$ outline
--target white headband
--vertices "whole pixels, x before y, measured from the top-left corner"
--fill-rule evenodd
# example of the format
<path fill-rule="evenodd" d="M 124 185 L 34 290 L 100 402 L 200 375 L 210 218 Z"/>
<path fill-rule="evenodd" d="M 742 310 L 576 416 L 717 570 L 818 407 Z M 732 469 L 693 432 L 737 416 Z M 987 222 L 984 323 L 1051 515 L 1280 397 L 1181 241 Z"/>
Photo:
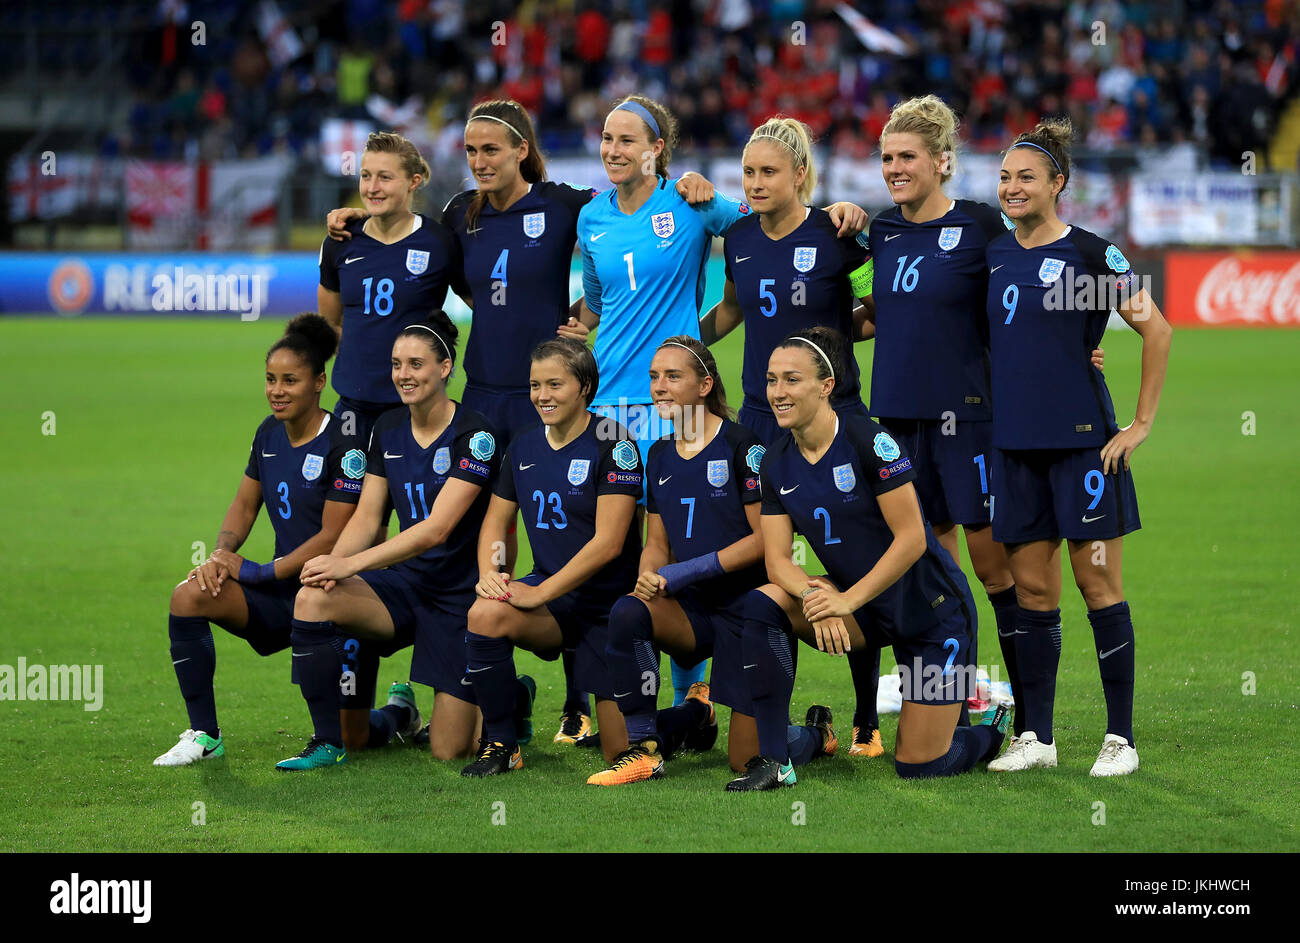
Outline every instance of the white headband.
<path fill-rule="evenodd" d="M 799 336 L 794 336 L 788 339 L 804 342 L 817 351 L 826 364 L 831 374 L 832 379 L 836 378 L 835 371 L 828 356 L 819 346 L 809 339 Z"/>
<path fill-rule="evenodd" d="M 447 359 L 451 359 L 452 357 L 449 347 L 437 332 L 425 325 L 417 324 L 412 324 L 403 330 L 416 329 L 421 329 L 429 331 L 436 338 L 447 353 Z"/>
<path fill-rule="evenodd" d="M 774 134 L 763 132 L 756 132 L 752 135 L 751 140 L 762 138 L 771 139 L 781 144 L 791 151 L 797 159 L 801 156 L 793 146 L 783 139 Z"/>
<path fill-rule="evenodd" d="M 705 375 L 711 378 L 713 376 L 704 362 L 696 352 L 686 345 L 677 342 L 669 341 L 661 345 L 661 349 L 664 346 L 676 346 L 689 351 L 699 362 L 704 371 Z"/>
<path fill-rule="evenodd" d="M 508 128 L 521 140 L 525 140 L 524 136 L 512 125 L 505 120 L 492 115 L 484 114 L 478 114 L 469 118 L 466 123 L 466 128 L 471 121 L 483 119 L 496 121 L 504 125 Z"/>

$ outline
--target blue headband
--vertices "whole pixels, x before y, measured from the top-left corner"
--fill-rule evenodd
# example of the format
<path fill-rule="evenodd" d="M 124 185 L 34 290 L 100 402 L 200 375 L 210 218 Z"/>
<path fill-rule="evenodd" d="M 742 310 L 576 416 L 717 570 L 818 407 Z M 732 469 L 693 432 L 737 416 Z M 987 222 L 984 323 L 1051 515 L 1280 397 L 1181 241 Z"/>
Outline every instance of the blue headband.
<path fill-rule="evenodd" d="M 1041 151 L 1048 156 L 1056 168 L 1058 173 L 1064 174 L 1059 164 L 1049 151 L 1037 144 L 1027 141 L 1022 141 L 1012 145 L 1011 149 L 1022 146 L 1026 146 L 1033 147 Z"/>
<path fill-rule="evenodd" d="M 652 131 L 656 139 L 663 137 L 658 124 L 648 109 L 636 102 L 632 101 L 626 101 L 616 107 L 614 110 L 626 110 L 631 112 L 641 118 L 649 127 Z"/>

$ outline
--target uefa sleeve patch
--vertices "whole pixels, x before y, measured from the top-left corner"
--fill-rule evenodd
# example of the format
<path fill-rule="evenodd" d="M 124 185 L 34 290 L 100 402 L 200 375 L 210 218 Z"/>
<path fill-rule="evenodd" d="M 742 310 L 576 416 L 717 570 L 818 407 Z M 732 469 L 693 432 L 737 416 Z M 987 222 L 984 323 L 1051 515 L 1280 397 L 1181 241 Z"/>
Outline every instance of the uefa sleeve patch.
<path fill-rule="evenodd" d="M 495 452 L 495 441 L 493 436 L 485 431 L 478 431 L 470 439 L 469 447 L 472 455 L 481 462 L 485 462 L 491 459 Z"/>
<path fill-rule="evenodd" d="M 755 475 L 759 475 L 762 459 L 765 453 L 765 448 L 760 445 L 754 445 L 748 450 L 745 461 L 747 466 Z"/>
<path fill-rule="evenodd" d="M 901 451 L 893 438 L 888 433 L 882 432 L 874 436 L 873 447 L 876 455 L 885 462 L 892 462 L 899 458 Z"/>
<path fill-rule="evenodd" d="M 351 479 L 362 479 L 366 473 L 367 465 L 365 453 L 358 449 L 350 449 L 344 455 L 341 462 L 341 466 L 345 474 Z"/>
<path fill-rule="evenodd" d="M 1115 245 L 1109 245 L 1105 253 L 1105 259 L 1107 266 L 1113 271 L 1121 274 L 1130 271 L 1130 265 L 1121 251 Z"/>
<path fill-rule="evenodd" d="M 625 470 L 631 470 L 636 468 L 638 461 L 637 447 L 627 440 L 621 440 L 615 446 L 612 453 L 614 461 L 619 468 Z"/>

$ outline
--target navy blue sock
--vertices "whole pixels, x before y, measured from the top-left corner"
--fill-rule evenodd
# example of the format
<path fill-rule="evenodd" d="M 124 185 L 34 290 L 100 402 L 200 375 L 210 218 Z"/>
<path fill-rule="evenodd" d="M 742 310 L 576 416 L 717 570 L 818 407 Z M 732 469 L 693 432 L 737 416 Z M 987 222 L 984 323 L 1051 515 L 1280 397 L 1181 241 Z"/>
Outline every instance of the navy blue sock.
<path fill-rule="evenodd" d="M 563 713 L 581 713 L 591 716 L 590 700 L 588 694 L 577 688 L 575 678 L 575 652 L 564 648 L 561 658 L 563 666 L 566 688 L 566 692 Z"/>
<path fill-rule="evenodd" d="M 879 718 L 877 708 L 877 693 L 879 682 L 881 649 L 868 642 L 866 648 L 851 651 L 847 656 L 854 688 L 856 702 L 852 726 L 868 729 L 879 728 Z"/>
<path fill-rule="evenodd" d="M 989 594 L 988 597 L 994 611 L 998 634 L 999 645 L 1015 705 L 1015 712 L 1013 718 L 1013 733 L 1019 735 L 1024 730 L 1023 717 L 1023 692 L 1017 664 L 1016 643 L 1016 631 L 1019 609 L 1014 585 L 1013 586 L 1001 592 Z"/>
<path fill-rule="evenodd" d="M 656 715 L 657 696 L 660 682 L 659 657 L 653 646 L 653 623 L 649 609 L 641 599 L 625 595 L 616 601 L 609 614 L 606 655 L 607 665 L 617 702 L 626 724 L 629 743 L 657 736 Z"/>
<path fill-rule="evenodd" d="M 1092 627 L 1108 717 L 1107 732 L 1125 737 L 1131 745 L 1135 746 L 1132 725 L 1133 697 L 1135 673 L 1134 632 L 1128 603 L 1124 601 L 1102 609 L 1088 611 L 1088 618 Z"/>
<path fill-rule="evenodd" d="M 171 657 L 182 695 L 185 701 L 191 729 L 203 731 L 213 738 L 219 737 L 213 682 L 215 671 L 215 648 L 210 626 L 206 619 L 197 617 L 185 617 L 169 614 L 169 633 Z"/>
<path fill-rule="evenodd" d="M 1024 696 L 1024 722 L 1022 730 L 1033 731 L 1041 743 L 1049 744 L 1053 742 L 1053 716 L 1056 681 L 1061 649 L 1061 625 L 1059 608 L 1049 611 L 1029 610 L 1018 606 L 1017 633 L 1017 659 Z"/>
<path fill-rule="evenodd" d="M 517 745 L 514 713 L 519 691 L 513 655 L 514 645 L 510 639 L 484 636 L 469 631 L 468 636 L 468 656 L 467 675 L 473 683 L 475 696 L 483 716 L 483 735 L 489 742 L 499 742 L 511 749 Z"/>
<path fill-rule="evenodd" d="M 709 709 L 699 700 L 688 700 L 679 705 L 658 711 L 655 721 L 656 737 L 660 743 L 661 751 L 666 756 L 671 754 L 681 747 L 687 735 L 706 721 Z M 628 725 L 628 738 L 630 743 L 640 738 L 633 735 L 630 719 Z"/>
<path fill-rule="evenodd" d="M 781 607 L 759 590 L 753 590 L 746 596 L 744 627 L 742 637 L 743 664 L 747 667 L 761 754 L 783 763 L 788 762 L 787 728 L 789 724 L 789 707 L 794 685 L 794 660 L 791 648 L 791 623 Z"/>
<path fill-rule="evenodd" d="M 339 748 L 343 747 L 340 717 L 340 682 L 343 670 L 343 639 L 337 635 L 332 621 L 315 622 L 293 619 L 291 641 L 293 658 L 300 690 L 307 704 L 314 728 L 315 737 Z"/>
<path fill-rule="evenodd" d="M 810 762 L 823 746 L 821 732 L 813 727 L 789 725 L 786 732 L 787 750 L 789 761 L 793 766 L 800 766 Z"/>
<path fill-rule="evenodd" d="M 895 760 L 896 773 L 902 778 L 925 778 L 954 776 L 969 771 L 978 762 L 995 755 L 1002 742 L 1003 736 L 994 727 L 982 725 L 973 727 L 955 729 L 949 751 L 943 756 L 929 762 L 919 764 L 905 763 Z"/>
<path fill-rule="evenodd" d="M 370 710 L 370 732 L 367 748 L 372 749 L 384 746 L 391 741 L 397 730 L 407 725 L 410 721 L 410 709 L 401 705 L 385 705 L 384 707 Z"/>

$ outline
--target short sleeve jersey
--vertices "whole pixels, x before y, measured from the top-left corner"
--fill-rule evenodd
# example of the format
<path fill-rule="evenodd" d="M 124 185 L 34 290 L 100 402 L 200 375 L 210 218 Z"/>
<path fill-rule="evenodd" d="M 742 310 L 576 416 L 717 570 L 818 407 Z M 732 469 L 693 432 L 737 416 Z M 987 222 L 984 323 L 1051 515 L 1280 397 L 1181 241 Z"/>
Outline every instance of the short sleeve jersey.
<path fill-rule="evenodd" d="M 678 562 L 718 551 L 752 534 L 744 507 L 760 500 L 759 474 L 765 449 L 751 430 L 725 419 L 715 437 L 699 453 L 687 459 L 680 456 L 671 435 L 652 444 L 647 462 L 647 511 L 661 517 L 673 556 Z M 708 600 L 724 605 L 767 581 L 764 563 L 760 562 L 741 570 L 726 573 L 695 585 Z"/>
<path fill-rule="evenodd" d="M 342 396 L 378 404 L 400 404 L 400 398 L 393 387 L 390 369 L 392 346 L 401 330 L 413 323 L 423 323 L 431 310 L 443 307 L 449 285 L 458 284 L 463 278 L 461 250 L 453 232 L 444 225 L 418 213 L 412 233 L 394 243 L 385 245 L 364 233 L 364 221 L 355 221 L 347 227 L 353 237 L 340 243 L 326 237 L 319 254 L 320 286 L 341 294 L 343 309 L 342 332 L 333 374 L 333 388 Z"/>
<path fill-rule="evenodd" d="M 893 535 L 879 508 L 877 497 L 914 480 L 916 473 L 894 439 L 877 423 L 859 416 L 842 417 L 830 448 L 814 466 L 802 456 L 791 435 L 784 435 L 768 448 L 761 466 L 762 514 L 788 515 L 796 532 L 804 534 L 840 591 L 854 585 L 873 568 L 891 544 Z M 894 583 L 861 609 L 878 629 L 891 639 L 916 637 L 962 604 L 963 575 L 926 525 L 927 551 Z"/>
<path fill-rule="evenodd" d="M 468 383 L 503 391 L 525 391 L 528 385 L 530 352 L 540 342 L 554 337 L 558 326 L 566 322 L 570 305 L 570 264 L 574 249 L 578 213 L 595 195 L 591 189 L 545 181 L 531 185 L 529 192 L 504 211 L 497 211 L 485 200 L 472 233 L 467 227 L 466 214 L 477 191 L 466 191 L 452 198 L 445 209 L 441 221 L 456 233 L 464 258 L 464 276 L 474 301 L 473 328 L 465 351 L 464 366 Z"/>
<path fill-rule="evenodd" d="M 705 272 L 712 236 L 724 234 L 737 220 L 750 213 L 749 207 L 718 194 L 707 204 L 692 207 L 675 190 L 676 181 L 661 178 L 650 198 L 633 215 L 624 214 L 617 205 L 617 188 L 600 194 L 580 211 L 577 232 L 583 259 L 583 280 L 586 305 L 602 319 L 593 349 L 602 376 L 595 404 L 649 403 L 647 373 L 655 349 L 665 337 L 682 334 L 699 338 L 699 311 L 705 288 Z"/>
<path fill-rule="evenodd" d="M 641 498 L 644 471 L 638 447 L 621 424 L 592 415 L 586 431 L 559 449 L 551 448 L 543 424 L 517 435 L 509 445 L 494 493 L 519 505 L 534 558 L 534 569 L 546 576 L 554 575 L 595 536 L 597 503 L 601 495 L 618 494 Z M 635 519 L 629 526 L 620 554 L 580 587 L 581 593 L 613 598 L 631 591 L 635 583 L 641 543 Z"/>
<path fill-rule="evenodd" d="M 825 210 L 812 208 L 799 228 L 777 241 L 765 235 L 757 214 L 740 219 L 727 233 L 724 244 L 726 278 L 733 283 L 744 318 L 744 347 L 742 381 L 746 407 L 771 411 L 766 398 L 766 369 L 772 350 L 791 333 L 817 326 L 829 326 L 850 339 L 854 333 L 852 313 L 855 301 L 848 275 L 866 261 L 866 251 L 852 238 L 839 238 Z M 858 361 L 850 356 L 851 375 L 835 389 L 835 407 L 861 401 Z"/>
<path fill-rule="evenodd" d="M 409 410 L 392 410 L 379 418 L 370 437 L 369 472 L 387 479 L 389 497 L 403 531 L 428 517 L 442 488 L 450 478 L 481 486 L 482 490 L 443 543 L 395 566 L 432 589 L 449 592 L 471 591 L 478 577 L 477 540 L 500 463 L 495 432 L 483 415 L 458 403 L 449 426 L 426 448 L 422 448 L 412 434 Z"/>
<path fill-rule="evenodd" d="M 1090 362 L 1091 351 L 1100 344 L 1112 307 L 1125 303 L 1137 290 L 1137 277 L 1120 250 L 1095 234 L 1070 226 L 1062 237 L 1049 244 L 1029 249 L 1022 247 L 1011 232 L 988 245 L 989 282 L 986 308 L 991 341 L 995 446 L 1006 449 L 1074 449 L 1102 445 L 1118 431 L 1111 397 L 1101 370 Z"/>
<path fill-rule="evenodd" d="M 261 484 L 262 498 L 275 534 L 275 558 L 284 557 L 320 531 L 325 500 L 357 504 L 367 466 L 365 453 L 360 442 L 343 432 L 343 424 L 327 412 L 317 433 L 308 443 L 295 447 L 290 442 L 283 423 L 271 415 L 262 421 L 255 434 L 245 475 Z"/>
<path fill-rule="evenodd" d="M 873 300 L 876 314 L 870 409 L 872 416 L 936 420 L 950 414 L 959 420 L 991 420 L 987 324 L 983 313 L 989 277 L 984 257 L 988 243 L 1006 232 L 1006 225 L 999 210 L 975 201 L 957 200 L 945 215 L 925 223 L 908 222 L 897 205 L 876 217 L 860 240 L 869 248 L 873 259 Z"/>

